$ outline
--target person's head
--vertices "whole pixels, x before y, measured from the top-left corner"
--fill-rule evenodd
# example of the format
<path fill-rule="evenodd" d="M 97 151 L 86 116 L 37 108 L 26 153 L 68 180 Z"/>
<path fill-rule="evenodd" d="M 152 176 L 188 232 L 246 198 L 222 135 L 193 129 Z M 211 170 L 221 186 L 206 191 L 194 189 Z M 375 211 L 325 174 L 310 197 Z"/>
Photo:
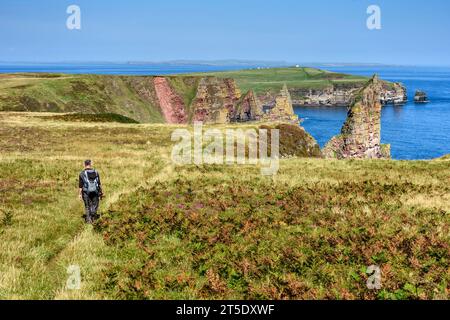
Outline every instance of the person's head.
<path fill-rule="evenodd" d="M 85 160 L 84 162 L 84 166 L 87 170 L 88 169 L 92 168 L 92 161 L 90 160 Z"/>

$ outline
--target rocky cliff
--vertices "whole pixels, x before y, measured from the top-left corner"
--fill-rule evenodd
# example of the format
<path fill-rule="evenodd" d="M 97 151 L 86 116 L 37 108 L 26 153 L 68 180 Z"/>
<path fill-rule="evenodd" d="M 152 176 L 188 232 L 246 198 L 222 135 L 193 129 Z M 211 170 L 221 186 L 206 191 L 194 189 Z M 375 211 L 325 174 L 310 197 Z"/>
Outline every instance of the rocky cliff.
<path fill-rule="evenodd" d="M 274 102 L 273 107 L 269 108 L 267 112 L 264 114 L 263 119 L 267 121 L 281 121 L 297 123 L 299 122 L 298 116 L 294 112 L 292 99 L 289 91 L 286 85 L 283 85 L 283 87 L 279 94 L 275 98 Z"/>
<path fill-rule="evenodd" d="M 381 109 L 380 96 L 383 89 L 383 85 L 376 75 L 365 87 L 358 92 L 354 98 L 354 102 L 349 109 L 347 119 L 342 128 L 340 135 L 332 138 L 328 143 L 323 150 L 324 156 L 328 158 L 335 158 L 339 159 L 356 158 L 363 159 L 390 158 L 390 147 L 381 145 L 381 136 L 380 132 L 381 128 Z"/>
<path fill-rule="evenodd" d="M 281 121 L 298 123 L 298 118 L 294 113 L 292 101 L 286 85 L 275 98 L 273 103 L 273 107 L 266 113 L 263 112 L 263 106 L 253 91 L 249 90 L 243 97 L 234 79 L 207 77 L 201 79 L 197 89 L 197 93 L 190 108 L 193 110 L 194 114 L 193 120 L 208 123 L 226 123 L 256 121 L 260 120 L 271 121 Z"/>
<path fill-rule="evenodd" d="M 167 79 L 163 77 L 157 77 L 153 78 L 154 88 L 159 101 L 159 105 L 167 123 L 174 124 L 184 124 L 188 122 L 187 108 L 186 107 L 181 96 L 174 90 L 171 87 Z"/>
<path fill-rule="evenodd" d="M 125 116 L 139 122 L 147 122 L 180 124 L 201 121 L 209 123 L 243 122 L 256 120 L 298 122 L 293 110 L 292 104 L 331 106 L 336 105 L 348 106 L 354 102 L 353 98 L 366 83 L 368 78 L 327 72 L 310 68 L 277 68 L 261 70 L 243 70 L 231 72 L 165 76 L 66 75 L 62 74 L 0 74 L 0 111 L 26 111 L 94 114 L 113 113 Z M 405 89 L 400 85 L 382 81 L 382 87 L 379 99 L 381 103 L 397 102 L 405 100 Z"/>
<path fill-rule="evenodd" d="M 232 120 L 236 122 L 245 122 L 259 120 L 263 117 L 263 107 L 261 103 L 255 93 L 251 89 L 246 95 L 242 97 L 236 108 L 234 113 L 232 116 Z"/>
<path fill-rule="evenodd" d="M 357 92 L 364 86 L 359 83 L 351 83 L 349 84 L 331 84 L 323 88 L 289 88 L 289 91 L 292 97 L 292 101 L 294 105 L 308 106 L 312 107 L 337 106 L 347 107 L 354 103 L 353 98 Z M 389 83 L 381 81 L 380 101 L 382 105 L 395 104 L 403 104 L 407 102 L 407 92 L 405 87 L 399 83 Z M 260 96 L 260 100 L 267 104 L 274 98 L 266 93 L 265 93 Z"/>
<path fill-rule="evenodd" d="M 408 99 L 407 94 L 407 89 L 400 83 L 390 83 L 382 82 L 382 88 L 380 94 L 380 101 L 382 105 L 392 104 L 397 105 L 401 105 L 406 103 Z"/>
<path fill-rule="evenodd" d="M 241 93 L 233 79 L 221 79 L 214 77 L 205 77 L 200 80 L 197 90 L 196 96 L 193 101 L 191 108 L 194 113 L 193 121 L 200 121 L 206 123 L 227 123 L 232 121 L 232 117 L 237 107 L 238 102 L 241 98 Z"/>

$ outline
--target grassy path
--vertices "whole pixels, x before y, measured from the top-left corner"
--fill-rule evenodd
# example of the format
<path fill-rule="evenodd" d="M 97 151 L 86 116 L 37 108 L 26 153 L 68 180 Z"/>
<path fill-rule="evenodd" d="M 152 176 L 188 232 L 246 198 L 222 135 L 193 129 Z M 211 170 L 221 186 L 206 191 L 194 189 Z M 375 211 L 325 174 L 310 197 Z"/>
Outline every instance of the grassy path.
<path fill-rule="evenodd" d="M 77 178 L 84 158 L 93 158 L 100 173 L 107 193 L 100 210 L 105 210 L 123 194 L 132 192 L 146 181 L 169 174 L 164 143 L 149 143 L 148 136 L 153 134 L 150 128 L 122 125 L 118 131 L 115 124 L 78 124 L 47 121 L 16 114 L 5 117 L 1 113 L 0 121 L 0 299 L 58 299 L 81 298 L 97 299 L 108 298 L 95 290 L 102 277 L 102 270 L 115 260 L 116 254 L 113 248 L 105 245 L 101 236 L 93 231 L 91 226 L 86 226 L 82 220 L 83 206 L 77 197 Z M 67 268 L 71 265 L 79 265 L 82 273 L 82 289 L 77 291 L 67 291 L 65 285 L 68 277 Z"/>
<path fill-rule="evenodd" d="M 11 226 L 5 226 L 0 237 L 2 241 L 1 278 L 1 298 L 64 299 L 98 299 L 104 297 L 95 292 L 95 286 L 100 280 L 102 270 L 116 257 L 113 248 L 105 245 L 101 236 L 93 231 L 92 226 L 85 225 L 82 220 L 83 206 L 76 196 L 76 188 L 67 181 L 62 189 L 51 193 L 46 184 L 41 191 L 46 195 L 45 201 L 53 197 L 52 203 L 39 206 L 32 199 L 22 198 L 22 202 L 30 201 L 34 204 L 17 206 L 19 195 L 12 191 L 9 200 L 16 204 L 7 210 L 13 214 Z M 129 160 L 120 166 L 120 159 L 102 160 L 116 168 L 110 168 L 104 182 L 109 193 L 100 210 L 105 210 L 123 194 L 132 192 L 141 185 L 149 169 L 156 178 L 166 175 L 169 167 L 155 167 L 151 165 L 157 161 L 150 161 L 146 164 L 140 161 L 134 162 Z M 13 160 L 0 159 L 0 167 L 5 168 L 2 172 L 7 172 L 9 168 L 22 168 L 27 164 L 42 169 L 52 162 L 57 162 L 66 170 L 75 172 L 76 163 L 72 164 L 60 161 L 39 160 L 23 158 L 17 158 Z M 82 289 L 73 291 L 65 289 L 65 284 L 68 276 L 67 268 L 72 265 L 80 265 L 82 276 Z M 31 178 L 32 174 L 25 171 L 24 176 Z M 23 193 L 36 192 L 35 188 Z M 26 188 L 27 181 L 20 185 Z M 14 172 L 14 176 L 18 177 L 18 172 Z"/>
<path fill-rule="evenodd" d="M 114 298 L 108 296 L 108 293 L 101 292 L 98 287 L 99 283 L 102 283 L 102 273 L 106 268 L 114 263 L 118 261 L 118 254 L 113 247 L 107 246 L 99 233 L 94 232 L 92 226 L 85 226 L 81 232 L 74 238 L 58 256 L 55 262 L 48 268 L 57 270 L 61 273 L 64 267 L 72 265 L 80 265 L 82 272 L 82 285 L 80 290 L 70 290 L 64 285 L 56 292 L 55 299 L 97 299 Z M 155 172 L 155 176 L 149 180 L 144 181 L 145 166 L 140 175 L 137 175 L 135 181 L 127 181 L 131 185 L 137 186 L 132 189 L 126 188 L 115 192 L 107 200 L 103 207 L 108 208 L 122 196 L 132 193 L 141 186 L 150 184 L 159 180 L 163 180 L 173 172 L 172 166 L 167 161 L 165 165 Z"/>

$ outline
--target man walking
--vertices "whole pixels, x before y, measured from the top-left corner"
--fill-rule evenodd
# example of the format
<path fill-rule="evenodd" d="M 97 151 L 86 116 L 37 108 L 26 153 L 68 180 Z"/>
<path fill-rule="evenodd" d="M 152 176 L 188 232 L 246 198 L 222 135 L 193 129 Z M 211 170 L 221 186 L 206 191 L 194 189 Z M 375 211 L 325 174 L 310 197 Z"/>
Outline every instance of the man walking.
<path fill-rule="evenodd" d="M 104 198 L 99 174 L 92 166 L 92 161 L 87 159 L 84 163 L 84 170 L 80 173 L 79 178 L 79 198 L 84 201 L 85 209 L 85 219 L 86 223 L 90 224 L 94 222 L 98 217 L 97 212 L 99 205 L 100 199 Z"/>

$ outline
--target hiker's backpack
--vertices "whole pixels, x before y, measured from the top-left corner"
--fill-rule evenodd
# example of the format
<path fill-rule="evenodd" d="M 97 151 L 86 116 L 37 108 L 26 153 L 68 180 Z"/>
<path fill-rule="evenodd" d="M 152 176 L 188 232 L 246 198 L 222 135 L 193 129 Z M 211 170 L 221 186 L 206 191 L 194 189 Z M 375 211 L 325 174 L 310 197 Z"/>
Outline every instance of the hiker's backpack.
<path fill-rule="evenodd" d="M 99 192 L 99 177 L 98 173 L 94 170 L 88 170 L 84 171 L 84 192 L 88 194 L 89 195 L 97 195 Z M 95 177 L 93 180 L 89 179 L 89 173 L 95 173 Z"/>

